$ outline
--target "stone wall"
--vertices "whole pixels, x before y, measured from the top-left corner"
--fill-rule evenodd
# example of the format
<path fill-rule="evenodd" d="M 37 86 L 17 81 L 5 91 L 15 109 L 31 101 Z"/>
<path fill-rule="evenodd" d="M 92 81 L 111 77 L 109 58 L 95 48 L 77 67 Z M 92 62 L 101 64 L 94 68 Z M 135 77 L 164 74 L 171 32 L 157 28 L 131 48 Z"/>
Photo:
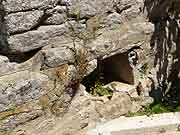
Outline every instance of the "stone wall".
<path fill-rule="evenodd" d="M 89 21 L 89 27 L 95 27 L 95 20 L 99 28 L 100 27 L 108 27 L 112 28 L 122 23 L 126 20 L 126 21 L 131 19 L 137 17 L 140 12 L 139 7 L 141 3 L 137 1 L 114 1 L 109 0 L 103 1 L 93 1 L 91 2 L 83 0 L 81 1 L 72 0 L 68 1 L 50 0 L 43 1 L 39 0 L 28 1 L 24 1 L 18 0 L 20 1 L 3 1 L 1 6 L 4 8 L 6 30 L 9 36 L 7 38 L 8 42 L 7 44 L 10 52 L 27 52 L 37 48 L 40 48 L 49 45 L 58 45 L 71 42 L 68 37 L 67 33 L 68 33 L 67 23 L 73 23 L 78 17 L 80 23 L 78 27 L 82 27 L 83 28 L 87 26 Z M 97 15 L 97 13 L 99 17 L 93 17 Z"/>
<path fill-rule="evenodd" d="M 91 123 L 95 123 L 103 119 L 110 119 L 124 115 L 131 111 L 136 111 L 142 107 L 146 102 L 145 98 L 150 96 L 146 94 L 137 95 L 137 89 L 147 94 L 151 89 L 151 79 L 148 78 L 149 74 L 154 68 L 152 65 L 154 56 L 151 49 L 150 44 L 151 37 L 154 31 L 154 25 L 148 21 L 143 11 L 144 2 L 140 0 L 95 0 L 93 1 L 87 0 L 4 0 L 0 4 L 0 38 L 1 57 L 0 58 L 0 121 L 0 131 L 9 130 L 14 128 L 27 122 L 50 113 L 56 115 L 68 122 L 60 122 L 58 129 L 64 129 L 59 134 L 65 134 L 66 130 L 73 133 L 81 131 L 83 123 L 90 124 L 85 128 L 91 128 Z M 119 94 L 115 92 L 111 100 L 106 97 L 94 97 L 83 90 L 78 92 L 77 96 L 74 97 L 74 90 L 78 72 L 78 68 L 84 66 L 87 71 L 83 71 L 83 76 L 87 76 L 97 68 L 99 61 L 105 61 L 109 59 L 113 61 L 104 65 L 110 67 L 114 64 L 117 72 L 123 79 L 130 76 L 132 82 L 134 78 L 133 87 L 133 96 L 126 93 L 120 93 L 125 89 L 119 90 Z M 85 50 L 86 54 L 80 57 L 77 50 Z M 79 63 L 85 59 L 86 65 L 78 65 L 77 60 L 77 54 L 79 59 Z M 125 63 L 117 57 L 126 54 Z M 126 73 L 122 75 L 123 67 L 129 69 Z M 38 131 L 45 134 L 47 130 L 42 130 L 40 126 Z M 72 123 L 81 121 L 78 125 Z M 111 81 L 117 81 L 114 77 Z M 125 86 L 128 88 L 130 87 L 127 83 Z M 131 96 L 137 100 L 131 100 Z M 31 134 L 36 133 L 32 130 Z M 155 74 L 150 76 L 154 78 Z M 74 112 L 77 112 L 77 117 Z M 66 108 L 70 108 L 68 111 Z"/>

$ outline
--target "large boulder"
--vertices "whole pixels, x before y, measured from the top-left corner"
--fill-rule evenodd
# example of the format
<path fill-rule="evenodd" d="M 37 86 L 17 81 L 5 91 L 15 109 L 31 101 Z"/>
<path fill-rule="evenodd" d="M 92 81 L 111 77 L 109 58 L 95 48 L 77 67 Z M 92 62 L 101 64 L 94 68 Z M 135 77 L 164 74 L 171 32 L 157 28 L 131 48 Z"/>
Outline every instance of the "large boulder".
<path fill-rule="evenodd" d="M 153 24 L 145 22 L 145 19 L 142 17 L 137 17 L 128 22 L 124 23 L 121 25 L 117 26 L 115 30 L 107 30 L 106 28 L 102 30 L 100 36 L 97 37 L 96 40 L 94 40 L 85 46 L 89 49 L 90 52 L 94 54 L 94 56 L 99 57 L 103 57 L 103 59 L 116 54 L 126 52 L 132 48 L 136 47 L 141 46 L 145 43 L 143 42 L 148 42 L 148 37 L 151 36 L 154 29 L 154 28 Z"/>
<path fill-rule="evenodd" d="M 64 25 L 60 25 L 58 26 L 42 26 L 37 30 L 30 31 L 22 34 L 19 34 L 11 36 L 10 37 L 8 40 L 9 44 L 10 49 L 15 51 L 26 52 L 35 49 L 51 44 L 58 44 L 63 41 L 63 37 L 62 36 L 66 31 L 67 30 L 65 26 Z M 51 33 L 50 35 L 48 34 Z"/>

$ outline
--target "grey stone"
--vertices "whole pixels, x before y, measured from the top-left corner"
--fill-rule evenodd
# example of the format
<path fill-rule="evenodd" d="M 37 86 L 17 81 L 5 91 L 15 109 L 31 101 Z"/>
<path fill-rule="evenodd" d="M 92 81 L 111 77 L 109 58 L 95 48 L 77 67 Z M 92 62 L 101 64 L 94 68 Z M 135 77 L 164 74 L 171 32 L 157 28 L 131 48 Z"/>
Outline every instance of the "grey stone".
<path fill-rule="evenodd" d="M 46 20 L 44 21 L 46 22 L 42 22 L 45 24 L 52 25 L 57 25 L 65 23 L 65 22 L 67 18 L 67 16 L 65 14 L 55 13 L 53 15 Z"/>
<path fill-rule="evenodd" d="M 46 51 L 44 51 L 45 55 L 45 65 L 49 67 L 57 67 L 64 64 L 69 64 L 74 63 L 74 54 L 72 50 L 65 48 L 67 47 L 61 47 L 63 48 L 59 47 L 61 48 L 55 48 L 49 49 Z"/>
<path fill-rule="evenodd" d="M 44 7 L 44 8 L 48 8 L 49 4 L 50 6 L 57 5 L 55 4 L 59 1 L 57 0 L 30 0 L 32 1 L 26 0 L 5 0 L 7 1 L 3 1 L 3 4 L 7 12 L 15 12 L 24 11 L 36 9 Z"/>
<path fill-rule="evenodd" d="M 19 33 L 30 30 L 35 27 L 39 24 L 41 20 L 43 15 L 44 15 L 43 11 L 35 10 L 37 11 L 32 11 L 22 12 L 14 13 L 10 14 L 5 17 L 6 21 L 7 29 L 8 33 L 12 34 L 15 33 Z"/>
<path fill-rule="evenodd" d="M 8 61 L 7 57 L 3 56 L 1 57 L 6 57 L 2 59 L 4 59 L 7 61 L 5 62 L 1 61 L 3 62 L 0 64 L 0 77 L 7 75 L 11 75 L 11 74 L 27 70 L 35 71 L 39 72 L 42 67 L 44 63 L 44 57 L 41 51 L 38 53 L 32 58 L 22 63 L 12 62 L 8 62 L 9 60 Z"/>
<path fill-rule="evenodd" d="M 106 17 L 104 21 L 103 21 L 107 28 L 108 27 L 113 28 L 114 24 L 116 26 L 121 24 L 123 22 L 122 15 L 121 15 L 116 12 L 115 12 L 111 14 Z"/>

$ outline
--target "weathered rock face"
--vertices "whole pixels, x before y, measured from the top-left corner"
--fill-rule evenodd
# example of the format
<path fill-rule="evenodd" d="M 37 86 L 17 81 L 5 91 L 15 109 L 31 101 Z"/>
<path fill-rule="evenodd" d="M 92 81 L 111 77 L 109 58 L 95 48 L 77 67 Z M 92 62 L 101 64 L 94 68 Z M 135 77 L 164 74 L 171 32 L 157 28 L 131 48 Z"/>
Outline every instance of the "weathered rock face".
<path fill-rule="evenodd" d="M 15 126 L 42 115 L 42 111 L 40 106 L 39 106 L 37 101 L 41 96 L 45 94 L 45 89 L 49 89 L 50 87 L 49 86 L 48 77 L 42 74 L 32 72 L 28 71 L 23 71 L 18 73 L 17 73 L 6 76 L 1 77 L 1 81 L 0 79 L 1 85 L 1 101 L 0 108 L 1 116 L 2 123 L 0 127 L 0 130 L 6 129 L 7 130 Z"/>
<path fill-rule="evenodd" d="M 153 57 L 154 62 L 154 66 L 157 69 L 152 71 L 152 74 L 156 76 L 155 78 L 152 77 L 154 81 L 154 85 L 158 90 L 154 91 L 153 94 L 157 100 L 166 101 L 164 102 L 169 102 L 168 104 L 172 105 L 173 104 L 179 104 L 179 89 L 179 64 L 179 39 L 179 17 L 180 13 L 179 9 L 180 5 L 179 1 L 167 1 L 169 0 L 154 2 L 147 0 L 145 2 L 145 8 L 147 13 L 146 13 L 150 21 L 155 24 L 155 29 L 152 37 L 151 44 L 152 49 L 154 54 L 154 59 Z"/>
<path fill-rule="evenodd" d="M 0 130 L 9 130 L 14 128 L 31 120 L 41 116 L 40 121 L 44 121 L 44 125 L 37 120 L 35 125 L 32 121 L 32 129 L 26 128 L 29 126 L 20 127 L 27 135 L 40 134 L 54 135 L 75 134 L 84 134 L 86 130 L 95 126 L 98 122 L 115 118 L 128 113 L 138 111 L 143 106 L 152 101 L 148 99 L 152 82 L 148 77 L 148 73 L 155 68 L 152 66 L 153 58 L 151 49 L 149 43 L 154 29 L 154 25 L 147 21 L 142 11 L 143 2 L 138 0 L 97 0 L 93 1 L 85 0 L 24 0 L 7 0 L 0 3 L 0 42 L 1 55 L 7 56 L 0 56 L 0 120 L 3 120 L 0 124 Z M 89 75 L 100 65 L 104 67 L 105 80 L 111 80 L 108 82 L 114 92 L 112 98 L 102 97 L 94 97 L 86 92 L 85 88 L 80 87 L 78 92 L 77 90 L 80 82 L 83 77 Z M 22 61 L 14 59 L 8 60 L 10 54 L 24 56 L 27 61 Z M 53 114 L 64 120 L 54 120 L 52 116 L 45 121 L 43 119 L 45 114 Z M 111 82 L 118 82 L 114 86 Z"/>

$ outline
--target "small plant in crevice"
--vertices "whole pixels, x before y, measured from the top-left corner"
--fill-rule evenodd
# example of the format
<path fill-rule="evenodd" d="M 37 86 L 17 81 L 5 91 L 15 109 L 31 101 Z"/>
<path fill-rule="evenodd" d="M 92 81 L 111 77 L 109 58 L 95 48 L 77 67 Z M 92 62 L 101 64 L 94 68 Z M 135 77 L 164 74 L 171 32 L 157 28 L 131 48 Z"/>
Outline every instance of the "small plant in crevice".
<path fill-rule="evenodd" d="M 75 60 L 74 64 L 76 71 L 75 79 L 74 77 L 69 84 L 69 88 L 70 88 L 74 91 L 73 94 L 70 90 L 70 93 L 72 93 L 72 98 L 76 92 L 77 89 L 79 88 L 80 84 L 82 81 L 84 77 L 87 72 L 88 69 L 87 69 L 89 62 L 88 64 L 87 55 L 87 51 L 82 49 L 77 50 L 76 48 L 74 51 L 74 56 Z"/>
<path fill-rule="evenodd" d="M 103 96 L 112 97 L 113 93 L 113 92 L 110 88 L 106 88 L 102 86 L 104 85 L 100 82 L 95 82 L 95 86 L 92 86 L 90 89 L 90 93 L 95 96 Z"/>
<path fill-rule="evenodd" d="M 68 26 L 69 33 L 68 34 L 70 35 L 72 42 L 73 45 L 71 49 L 72 49 L 74 57 L 74 64 L 76 71 L 74 79 L 73 77 L 72 79 L 68 86 L 68 91 L 72 97 L 75 95 L 76 91 L 79 87 L 79 86 L 87 72 L 88 68 L 88 63 L 89 65 L 88 58 L 88 50 L 84 47 L 87 43 L 87 42 L 91 40 L 92 39 L 83 35 L 84 31 L 87 31 L 85 30 L 79 30 L 80 24 L 79 19 L 81 18 L 77 16 L 77 18 L 75 24 L 73 24 L 69 22 L 67 22 Z M 82 45 L 80 46 L 81 41 L 83 43 L 83 47 Z"/>
<path fill-rule="evenodd" d="M 144 63 L 141 67 L 140 69 L 143 74 L 146 74 L 148 69 L 148 63 Z"/>
<path fill-rule="evenodd" d="M 93 72 L 89 75 L 83 79 L 82 83 L 86 86 L 86 90 L 91 94 L 95 96 L 103 96 L 112 97 L 113 93 L 113 91 L 109 88 L 102 87 L 104 86 L 104 79 L 103 68 L 99 63 L 98 66 L 95 70 L 94 72 Z"/>

